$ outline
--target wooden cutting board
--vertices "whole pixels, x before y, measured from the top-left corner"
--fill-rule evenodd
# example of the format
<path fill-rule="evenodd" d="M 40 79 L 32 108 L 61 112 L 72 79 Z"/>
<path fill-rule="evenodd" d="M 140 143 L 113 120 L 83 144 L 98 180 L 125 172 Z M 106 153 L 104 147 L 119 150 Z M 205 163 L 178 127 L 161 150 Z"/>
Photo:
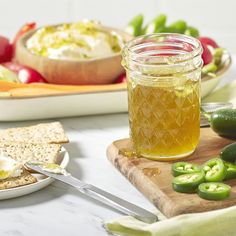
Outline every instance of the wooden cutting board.
<path fill-rule="evenodd" d="M 154 204 L 165 216 L 170 217 L 185 213 L 200 212 L 223 208 L 231 206 L 236 204 L 236 180 L 227 181 L 228 184 L 232 186 L 231 196 L 229 198 L 222 201 L 210 201 L 202 199 L 196 194 L 184 194 L 173 191 L 171 184 L 173 178 L 171 174 L 171 162 L 161 162 L 149 160 L 143 158 L 131 157 L 125 157 L 122 153 L 126 150 L 132 150 L 132 145 L 129 139 L 116 140 L 108 147 L 107 152 L 108 158 L 116 168 Z M 224 146 L 235 141 L 223 138 L 214 133 L 210 128 L 202 128 L 200 142 L 194 154 L 187 158 L 187 161 L 201 164 L 214 156 L 218 155 Z"/>

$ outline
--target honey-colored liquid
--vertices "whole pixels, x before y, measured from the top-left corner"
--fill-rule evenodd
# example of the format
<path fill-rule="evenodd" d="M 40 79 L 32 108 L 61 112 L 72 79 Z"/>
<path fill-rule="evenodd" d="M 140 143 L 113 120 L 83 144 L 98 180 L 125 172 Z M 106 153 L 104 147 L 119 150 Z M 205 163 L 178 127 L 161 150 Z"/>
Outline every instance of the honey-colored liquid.
<path fill-rule="evenodd" d="M 198 144 L 200 131 L 200 110 L 199 87 L 199 81 L 188 80 L 186 79 L 181 82 L 181 78 L 177 78 L 181 83 L 171 83 L 153 84 L 152 86 L 143 84 L 135 84 L 133 79 L 129 78 L 128 83 L 129 113 L 130 133 L 133 143 L 135 151 L 140 155 L 149 158 L 159 160 L 159 159 L 168 160 L 185 157 L 193 152 Z"/>

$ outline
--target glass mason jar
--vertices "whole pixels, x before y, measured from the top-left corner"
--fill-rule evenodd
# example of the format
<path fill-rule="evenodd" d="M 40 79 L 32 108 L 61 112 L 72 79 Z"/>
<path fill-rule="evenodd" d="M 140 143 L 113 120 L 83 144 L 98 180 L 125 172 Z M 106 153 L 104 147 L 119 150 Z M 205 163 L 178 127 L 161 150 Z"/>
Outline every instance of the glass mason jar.
<path fill-rule="evenodd" d="M 185 157 L 193 153 L 199 141 L 200 127 L 200 90 L 201 68 L 203 63 L 201 58 L 202 48 L 200 42 L 195 38 L 184 35 L 163 33 L 141 36 L 134 39 L 126 44 L 122 53 L 123 58 L 122 63 L 126 70 L 128 87 L 128 102 L 129 114 L 130 134 L 135 152 L 140 156 L 152 159 L 166 161 Z"/>

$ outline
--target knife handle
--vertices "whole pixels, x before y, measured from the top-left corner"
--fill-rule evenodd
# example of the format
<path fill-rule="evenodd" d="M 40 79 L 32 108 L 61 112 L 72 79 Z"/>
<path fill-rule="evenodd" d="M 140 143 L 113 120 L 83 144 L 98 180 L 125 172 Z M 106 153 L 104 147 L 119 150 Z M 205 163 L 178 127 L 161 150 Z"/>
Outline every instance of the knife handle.
<path fill-rule="evenodd" d="M 158 219 L 156 215 L 138 206 L 118 197 L 110 193 L 103 190 L 92 185 L 87 185 L 82 188 L 78 189 L 82 192 L 88 196 L 89 196 L 109 206 L 114 208 L 124 214 L 132 216 L 144 222 L 149 223 L 153 223 L 157 221 L 158 221 Z"/>

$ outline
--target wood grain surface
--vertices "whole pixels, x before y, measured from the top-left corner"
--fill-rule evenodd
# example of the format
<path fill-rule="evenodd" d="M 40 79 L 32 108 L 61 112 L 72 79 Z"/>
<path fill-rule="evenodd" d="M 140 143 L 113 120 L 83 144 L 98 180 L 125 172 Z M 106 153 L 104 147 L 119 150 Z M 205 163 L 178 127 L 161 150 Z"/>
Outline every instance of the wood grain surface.
<path fill-rule="evenodd" d="M 210 201 L 202 199 L 196 194 L 184 194 L 173 191 L 171 184 L 173 178 L 171 174 L 171 165 L 174 163 L 168 162 L 164 162 L 154 161 L 142 158 L 138 158 L 134 156 L 130 157 L 127 157 L 122 154 L 126 150 L 132 150 L 132 145 L 129 139 L 116 140 L 108 147 L 107 152 L 108 158 L 117 169 L 152 202 L 153 202 L 156 207 L 163 212 L 163 214 L 169 217 L 185 213 L 200 212 L 223 208 L 231 206 L 236 204 L 236 180 L 227 181 L 228 184 L 232 186 L 231 196 L 229 198 L 222 201 Z M 187 161 L 200 164 L 219 154 L 221 149 L 226 145 L 235 141 L 221 137 L 216 134 L 209 128 L 202 128 L 200 142 L 195 152 L 189 157 L 185 159 Z"/>

